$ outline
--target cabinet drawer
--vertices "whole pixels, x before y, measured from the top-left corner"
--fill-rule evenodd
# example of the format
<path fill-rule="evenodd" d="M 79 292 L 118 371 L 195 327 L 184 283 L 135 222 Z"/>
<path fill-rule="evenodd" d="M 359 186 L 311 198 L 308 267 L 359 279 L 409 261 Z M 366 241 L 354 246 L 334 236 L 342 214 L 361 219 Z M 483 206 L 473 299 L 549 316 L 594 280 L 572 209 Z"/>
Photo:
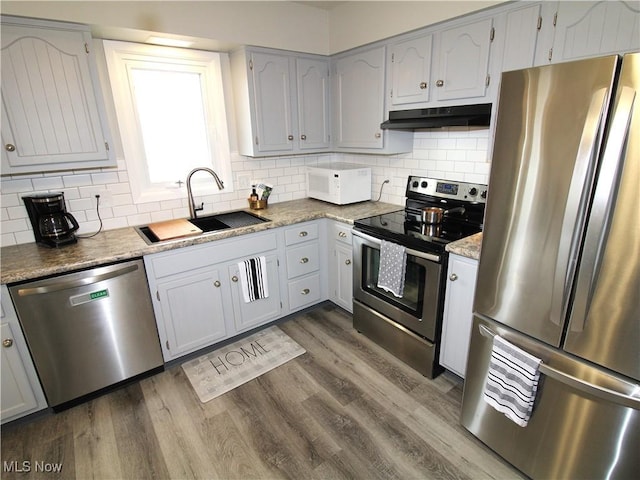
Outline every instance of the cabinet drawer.
<path fill-rule="evenodd" d="M 152 264 L 154 278 L 162 278 L 166 276 L 197 269 L 202 267 L 236 259 L 245 256 L 253 256 L 277 249 L 277 238 L 275 233 L 264 233 L 260 232 L 212 242 L 196 246 L 192 246 L 151 255 L 145 258 Z"/>
<path fill-rule="evenodd" d="M 321 296 L 320 279 L 320 274 L 315 274 L 290 282 L 288 288 L 290 309 L 295 310 L 319 302 Z"/>
<path fill-rule="evenodd" d="M 288 249 L 286 254 L 287 262 L 287 274 L 289 279 L 293 278 L 319 270 L 319 247 L 317 242 L 313 242 L 311 243 Z"/>
<path fill-rule="evenodd" d="M 341 242 L 350 246 L 352 245 L 352 238 L 351 225 L 335 223 L 333 227 L 333 236 L 334 240 Z"/>
<path fill-rule="evenodd" d="M 317 223 L 305 223 L 289 229 L 285 230 L 285 242 L 287 246 L 293 245 L 318 238 L 319 231 Z"/>

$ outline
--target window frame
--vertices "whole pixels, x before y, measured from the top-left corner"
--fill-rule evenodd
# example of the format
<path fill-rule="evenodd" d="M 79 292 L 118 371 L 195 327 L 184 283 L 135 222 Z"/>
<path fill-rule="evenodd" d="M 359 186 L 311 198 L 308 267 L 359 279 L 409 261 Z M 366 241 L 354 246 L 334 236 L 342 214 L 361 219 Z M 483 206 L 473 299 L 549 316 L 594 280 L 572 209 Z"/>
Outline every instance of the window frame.
<path fill-rule="evenodd" d="M 169 47 L 110 40 L 102 40 L 117 120 L 134 203 L 144 203 L 184 198 L 186 194 L 186 178 L 176 180 L 176 184 L 150 184 L 144 145 L 133 90 L 133 84 L 129 74 L 131 68 L 146 65 L 148 69 L 155 65 L 165 70 L 184 72 L 198 72 L 201 76 L 201 90 L 210 150 L 213 158 L 209 164 L 197 165 L 213 169 L 224 183 L 225 188 L 221 193 L 211 178 L 206 177 L 194 178 L 192 190 L 199 195 L 210 195 L 233 191 L 230 142 L 226 98 L 224 87 L 223 54 L 216 52 Z"/>

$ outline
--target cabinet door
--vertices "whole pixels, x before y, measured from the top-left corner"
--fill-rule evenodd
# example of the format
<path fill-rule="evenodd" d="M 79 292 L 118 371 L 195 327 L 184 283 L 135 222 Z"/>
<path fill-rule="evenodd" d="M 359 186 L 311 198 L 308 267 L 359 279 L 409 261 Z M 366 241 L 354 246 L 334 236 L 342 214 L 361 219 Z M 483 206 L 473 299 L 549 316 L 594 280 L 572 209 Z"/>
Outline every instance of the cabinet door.
<path fill-rule="evenodd" d="M 634 51 L 640 49 L 640 7 L 637 1 L 631 1 L 567 2 L 561 1 L 558 6 L 556 30 L 552 59 L 554 63 L 596 56 Z"/>
<path fill-rule="evenodd" d="M 477 261 L 455 255 L 450 255 L 446 291 L 440 362 L 442 366 L 465 378 L 466 367 L 473 315 L 473 300 L 475 292 L 477 269 Z"/>
<path fill-rule="evenodd" d="M 517 8 L 506 13 L 506 29 L 504 43 L 505 41 L 502 65 L 502 71 L 507 71 L 528 68 L 533 66 L 536 52 L 536 45 L 539 28 L 541 28 L 541 4 L 534 4 L 521 8 Z"/>
<path fill-rule="evenodd" d="M 424 103 L 430 101 L 430 76 L 432 57 L 432 47 L 433 39 L 431 34 L 422 37 L 405 41 L 391 46 L 391 60 L 390 64 L 391 72 L 391 81 L 390 104 L 395 107 L 416 103 Z"/>
<path fill-rule="evenodd" d="M 253 93 L 256 129 L 256 136 L 255 140 L 258 151 L 263 152 L 292 151 L 294 146 L 294 138 L 291 102 L 291 86 L 289 64 L 289 56 L 252 52 L 251 57 L 251 66 L 253 81 Z"/>
<path fill-rule="evenodd" d="M 350 312 L 353 312 L 353 278 L 352 255 L 352 248 L 336 242 L 334 262 L 337 274 L 334 280 L 334 300 L 336 303 Z"/>
<path fill-rule="evenodd" d="M 212 344 L 227 337 L 229 333 L 226 327 L 225 320 L 224 298 L 229 296 L 229 285 L 225 284 L 226 276 L 222 277 L 218 269 L 212 268 L 186 274 L 171 276 L 169 280 L 158 282 L 157 289 L 166 338 L 161 340 L 165 360 L 169 360 Z"/>
<path fill-rule="evenodd" d="M 33 391 L 22 359 L 15 343 L 15 335 L 8 323 L 1 323 L 2 352 L 1 359 L 1 416 L 3 420 L 12 417 L 35 410 L 38 404 L 35 395 Z"/>
<path fill-rule="evenodd" d="M 335 84 L 335 114 L 334 118 L 336 146 L 350 148 L 375 148 L 379 149 L 383 147 L 383 138 L 380 126 L 384 116 L 385 47 L 379 47 L 338 59 L 336 63 Z"/>
<path fill-rule="evenodd" d="M 3 173 L 19 173 L 93 167 L 111 166 L 115 164 L 109 153 L 105 122 L 101 120 L 97 95 L 93 85 L 89 34 L 81 31 L 54 30 L 9 24 L 2 24 L 2 145 L 2 161 Z"/>
<path fill-rule="evenodd" d="M 267 275 L 267 280 L 269 295 L 268 297 L 249 302 L 245 302 L 242 294 L 238 264 L 234 263 L 228 267 L 228 276 L 232 283 L 232 294 L 234 307 L 236 331 L 239 332 L 253 328 L 274 319 L 278 318 L 281 310 L 278 268 L 278 260 L 276 255 L 266 255 Z"/>
<path fill-rule="evenodd" d="M 439 57 L 437 65 L 435 94 L 438 101 L 478 97 L 484 97 L 486 92 L 493 19 L 485 19 L 476 22 L 449 29 L 440 33 L 440 40 Z"/>
<path fill-rule="evenodd" d="M 297 96 L 299 149 L 304 150 L 313 150 L 328 149 L 330 145 L 329 98 L 330 85 L 328 60 L 319 60 L 304 58 L 295 59 L 296 66 Z"/>

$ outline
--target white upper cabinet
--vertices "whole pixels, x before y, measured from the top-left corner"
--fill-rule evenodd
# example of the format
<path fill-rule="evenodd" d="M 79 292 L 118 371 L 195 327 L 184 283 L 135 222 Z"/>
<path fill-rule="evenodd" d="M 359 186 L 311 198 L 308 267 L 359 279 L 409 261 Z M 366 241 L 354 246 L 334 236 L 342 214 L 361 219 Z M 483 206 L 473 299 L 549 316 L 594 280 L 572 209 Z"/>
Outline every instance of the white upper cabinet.
<path fill-rule="evenodd" d="M 493 37 L 493 18 L 488 18 L 451 28 L 443 31 L 439 34 L 439 44 L 436 50 L 437 57 L 434 62 L 437 67 L 434 73 L 435 85 L 434 96 L 437 101 L 480 98 L 485 96 L 489 82 L 489 60 L 490 48 Z"/>
<path fill-rule="evenodd" d="M 15 18 L 2 16 L 2 79 L 1 83 L 2 101 L 2 174 L 7 174 L 115 166 L 117 162 L 109 150 L 109 136 L 96 69 L 90 34 L 87 28 L 82 26 Z"/>
<path fill-rule="evenodd" d="M 596 56 L 640 50 L 640 4 L 636 1 L 590 1 L 570 2 L 562 1 L 558 3 L 555 39 L 553 46 L 552 62 L 556 63 Z"/>
<path fill-rule="evenodd" d="M 233 52 L 231 60 L 238 125 L 239 153 L 254 157 L 328 150 L 330 145 L 329 130 L 329 60 L 320 56 L 305 56 L 292 53 L 253 48 Z"/>
<path fill-rule="evenodd" d="M 380 125 L 384 119 L 385 105 L 385 46 L 378 46 L 341 56 L 335 60 L 333 75 L 333 146 L 340 151 L 395 153 L 412 151 L 413 132 L 381 130 Z"/>
<path fill-rule="evenodd" d="M 295 58 L 296 71 L 298 116 L 299 148 L 303 150 L 327 150 L 330 146 L 330 126 L 329 97 L 330 87 L 329 64 L 328 59 Z"/>
<path fill-rule="evenodd" d="M 433 35 L 429 34 L 390 45 L 388 62 L 390 74 L 390 109 L 402 109 L 404 105 L 420 103 L 427 103 L 430 99 L 430 84 L 433 41 Z"/>
<path fill-rule="evenodd" d="M 383 119 L 384 108 L 385 62 L 385 47 L 378 47 L 338 59 L 335 65 L 334 117 L 335 137 L 335 143 L 337 147 L 347 147 L 382 148 L 383 144 L 382 133 L 380 125 Z"/>
<path fill-rule="evenodd" d="M 523 7 L 514 9 L 506 13 L 506 25 L 502 63 L 502 71 L 517 70 L 534 66 L 538 34 L 542 26 L 542 17 L 541 15 L 542 5 L 538 3 L 536 4 L 527 4 Z"/>
<path fill-rule="evenodd" d="M 490 90 L 492 44 L 494 37 L 494 19 L 489 16 L 462 23 L 458 21 L 451 22 L 448 26 L 440 26 L 437 30 L 429 29 L 417 35 L 405 36 L 389 44 L 389 54 L 387 59 L 388 73 L 387 110 L 399 110 L 415 108 L 434 107 L 465 103 L 481 103 L 490 102 L 492 90 Z"/>
<path fill-rule="evenodd" d="M 252 53 L 249 67 L 253 75 L 254 105 L 256 118 L 255 125 L 257 149 L 262 152 L 292 151 L 294 146 L 293 141 L 293 112 L 291 106 L 291 80 L 289 72 L 289 58 L 285 56 L 260 53 Z"/>

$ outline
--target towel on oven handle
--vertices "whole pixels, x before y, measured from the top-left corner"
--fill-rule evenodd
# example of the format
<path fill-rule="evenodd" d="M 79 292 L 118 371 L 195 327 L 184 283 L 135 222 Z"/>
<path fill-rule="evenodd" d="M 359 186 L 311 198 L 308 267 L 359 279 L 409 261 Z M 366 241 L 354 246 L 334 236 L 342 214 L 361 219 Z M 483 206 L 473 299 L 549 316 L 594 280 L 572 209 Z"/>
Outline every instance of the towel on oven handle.
<path fill-rule="evenodd" d="M 399 298 L 403 296 L 406 270 L 406 251 L 405 247 L 385 240 L 381 240 L 379 269 L 378 272 L 378 281 L 377 286 Z"/>

